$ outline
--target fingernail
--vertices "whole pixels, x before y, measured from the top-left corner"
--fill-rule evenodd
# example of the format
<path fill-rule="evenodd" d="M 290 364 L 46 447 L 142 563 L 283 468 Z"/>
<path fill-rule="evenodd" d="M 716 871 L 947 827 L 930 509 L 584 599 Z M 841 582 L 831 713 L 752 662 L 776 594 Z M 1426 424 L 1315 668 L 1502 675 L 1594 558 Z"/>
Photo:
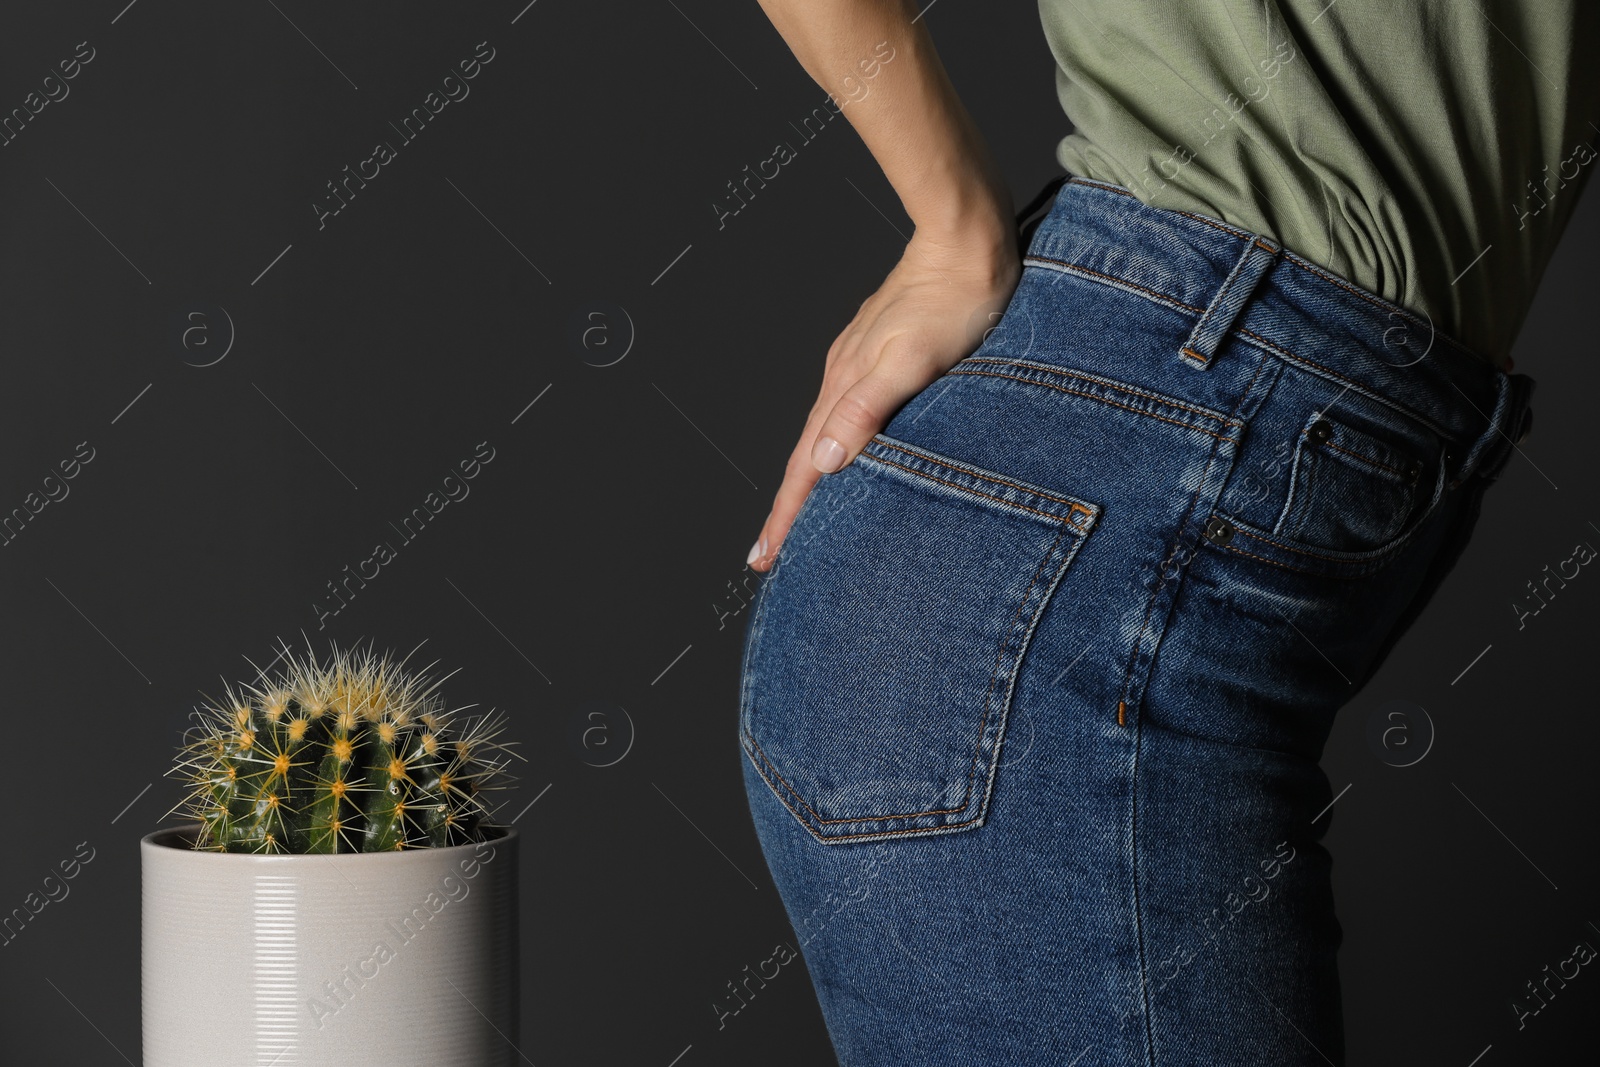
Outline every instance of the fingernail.
<path fill-rule="evenodd" d="M 764 533 L 752 546 L 747 557 L 747 565 L 755 563 L 765 553 L 766 539 Z"/>
<path fill-rule="evenodd" d="M 824 473 L 831 473 L 835 471 L 842 465 L 845 454 L 843 446 L 833 438 L 825 436 L 819 439 L 814 448 L 812 458 L 814 466 Z"/>

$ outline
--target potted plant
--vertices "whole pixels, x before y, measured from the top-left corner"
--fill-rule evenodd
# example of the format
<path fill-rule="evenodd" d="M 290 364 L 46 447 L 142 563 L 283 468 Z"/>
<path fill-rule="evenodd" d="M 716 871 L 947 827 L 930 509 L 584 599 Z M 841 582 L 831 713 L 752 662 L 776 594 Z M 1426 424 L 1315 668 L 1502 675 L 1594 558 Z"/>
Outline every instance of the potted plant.
<path fill-rule="evenodd" d="M 283 645 L 284 669 L 198 708 L 170 774 L 190 786 L 178 810 L 196 820 L 141 839 L 143 1063 L 148 1067 L 213 1067 L 221 1063 L 267 1067 L 509 1064 L 518 1062 L 517 837 L 512 827 L 495 825 L 490 795 L 510 780 L 504 716 L 446 709 L 435 681 L 367 648 L 298 657 Z"/>

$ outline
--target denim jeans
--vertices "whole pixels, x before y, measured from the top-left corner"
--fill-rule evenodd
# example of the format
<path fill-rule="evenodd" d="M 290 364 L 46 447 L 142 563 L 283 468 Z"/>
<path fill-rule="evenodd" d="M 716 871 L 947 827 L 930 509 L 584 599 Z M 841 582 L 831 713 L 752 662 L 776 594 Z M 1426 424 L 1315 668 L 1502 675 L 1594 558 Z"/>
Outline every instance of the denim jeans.
<path fill-rule="evenodd" d="M 747 614 L 740 682 L 741 762 L 753 821 L 843 1067 L 946 1065 L 1207 1067 L 1344 1063 L 1336 917 L 1324 838 L 1336 798 L 1318 762 L 1337 710 L 1359 691 L 1462 553 L 1488 487 L 1527 425 L 1532 379 L 1500 372 L 1418 318 L 1270 240 L 1210 218 L 1148 206 L 1118 186 L 1072 177 L 1027 242 L 1022 279 L 1001 319 L 975 351 L 907 402 L 859 456 L 812 488 Z"/>

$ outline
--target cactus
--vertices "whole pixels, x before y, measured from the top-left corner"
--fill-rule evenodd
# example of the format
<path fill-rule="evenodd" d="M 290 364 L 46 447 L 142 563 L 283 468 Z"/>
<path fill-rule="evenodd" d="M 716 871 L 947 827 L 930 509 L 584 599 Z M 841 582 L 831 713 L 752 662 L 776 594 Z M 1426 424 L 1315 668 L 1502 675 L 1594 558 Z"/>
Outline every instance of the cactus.
<path fill-rule="evenodd" d="M 243 685 L 238 694 L 225 682 L 224 699 L 200 707 L 170 774 L 190 785 L 189 795 L 175 809 L 200 820 L 196 850 L 265 853 L 377 852 L 460 844 L 482 839 L 494 812 L 487 794 L 502 787 L 513 742 L 498 741 L 506 720 L 492 713 L 461 720 L 458 709 L 448 711 L 425 670 L 409 675 L 386 654 L 334 648 L 328 664 L 321 665 L 309 648 L 303 660 L 283 646 L 284 670 L 274 679 L 258 668 L 259 685 Z"/>

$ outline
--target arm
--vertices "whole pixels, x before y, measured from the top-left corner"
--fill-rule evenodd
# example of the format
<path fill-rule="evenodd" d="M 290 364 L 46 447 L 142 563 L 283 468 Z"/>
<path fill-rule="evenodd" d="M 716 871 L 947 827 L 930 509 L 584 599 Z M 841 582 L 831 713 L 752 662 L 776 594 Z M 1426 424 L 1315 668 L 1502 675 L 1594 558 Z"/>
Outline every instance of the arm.
<path fill-rule="evenodd" d="M 980 336 L 968 324 L 1004 309 L 1020 277 L 1020 250 L 1009 190 L 983 139 L 953 90 L 913 0 L 758 0 L 807 73 L 834 97 L 892 184 L 915 228 L 903 254 L 881 287 L 867 299 L 827 352 L 820 397 L 813 407 L 749 562 L 758 570 L 768 570 L 793 519 L 817 479 L 846 465 L 907 401 L 975 348 Z M 859 64 L 885 41 L 893 50 L 862 96 Z"/>
<path fill-rule="evenodd" d="M 895 189 L 914 224 L 942 231 L 947 238 L 982 233 L 999 240 L 1015 229 L 1009 191 L 980 134 L 954 91 L 922 20 L 912 23 L 919 5 L 913 0 L 758 0 L 809 76 L 844 105 L 843 110 Z M 887 40 L 893 57 L 860 100 L 852 101 L 846 78 L 862 79 L 859 64 Z"/>

